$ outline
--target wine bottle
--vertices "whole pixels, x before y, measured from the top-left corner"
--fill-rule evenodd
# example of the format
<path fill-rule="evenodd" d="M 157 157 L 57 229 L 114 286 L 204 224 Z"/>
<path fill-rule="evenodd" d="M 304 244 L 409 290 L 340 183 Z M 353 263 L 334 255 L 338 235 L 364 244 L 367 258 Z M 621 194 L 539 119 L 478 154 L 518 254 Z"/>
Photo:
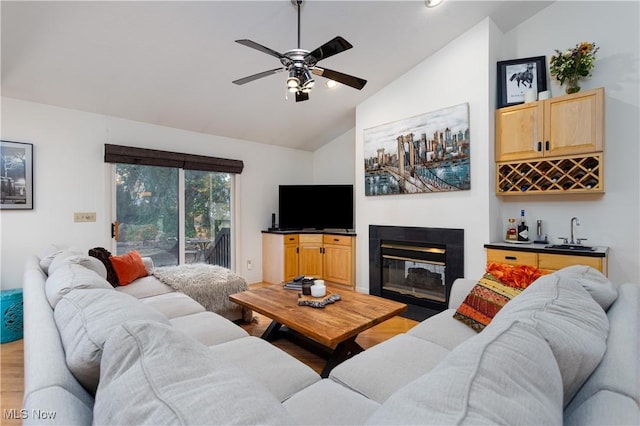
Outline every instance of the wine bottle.
<path fill-rule="evenodd" d="M 528 234 L 528 227 L 526 224 L 525 214 L 525 210 L 523 209 L 521 210 L 520 223 L 519 221 L 517 232 L 518 230 L 518 235 L 517 240 L 520 241 L 529 241 Z"/>

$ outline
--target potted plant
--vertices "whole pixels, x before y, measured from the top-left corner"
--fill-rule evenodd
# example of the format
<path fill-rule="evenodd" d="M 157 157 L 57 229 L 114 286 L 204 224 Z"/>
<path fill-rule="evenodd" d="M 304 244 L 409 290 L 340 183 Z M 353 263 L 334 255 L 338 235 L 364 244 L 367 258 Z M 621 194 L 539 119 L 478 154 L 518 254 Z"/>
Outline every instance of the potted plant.
<path fill-rule="evenodd" d="M 555 76 L 561 85 L 566 83 L 566 94 L 577 93 L 581 89 L 577 81 L 582 77 L 589 77 L 594 66 L 595 59 L 595 55 L 599 48 L 594 43 L 586 42 L 577 43 L 574 48 L 563 51 L 555 50 L 555 54 L 550 58 L 550 75 Z"/>

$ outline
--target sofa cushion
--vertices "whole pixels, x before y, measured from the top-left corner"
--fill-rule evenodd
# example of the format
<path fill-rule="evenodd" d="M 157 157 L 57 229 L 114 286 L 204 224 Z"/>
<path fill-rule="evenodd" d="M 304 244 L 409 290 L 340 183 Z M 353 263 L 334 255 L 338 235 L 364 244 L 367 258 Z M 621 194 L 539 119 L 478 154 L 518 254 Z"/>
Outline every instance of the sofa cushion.
<path fill-rule="evenodd" d="M 166 318 L 170 319 L 186 315 L 189 315 L 200 312 L 205 312 L 204 307 L 194 300 L 182 293 L 176 292 L 172 292 L 155 296 L 139 299 L 143 303 L 161 312 Z"/>
<path fill-rule="evenodd" d="M 362 424 L 380 407 L 378 403 L 346 388 L 329 379 L 323 379 L 302 390 L 294 395 L 283 403 L 284 407 L 293 416 L 295 425 L 353 425 Z"/>
<path fill-rule="evenodd" d="M 102 263 L 98 259 L 78 253 L 78 252 L 65 250 L 56 256 L 49 267 L 49 274 L 53 274 L 61 266 L 68 263 L 78 264 L 97 273 L 101 278 L 106 279 L 106 269 Z"/>
<path fill-rule="evenodd" d="M 149 275 L 138 279 L 126 286 L 119 286 L 115 288 L 116 290 L 130 295 L 136 298 L 141 299 L 145 298 L 173 292 L 175 291 L 169 286 L 163 283 L 154 276 Z"/>
<path fill-rule="evenodd" d="M 640 422 L 640 409 L 637 401 L 625 395 L 604 389 L 599 391 L 582 404 L 575 410 L 569 413 L 565 413 L 563 424 L 569 426 L 600 425 L 638 425 Z"/>
<path fill-rule="evenodd" d="M 297 392 L 320 380 L 320 376 L 308 366 L 263 339 L 253 336 L 239 339 L 210 347 L 211 353 L 215 354 L 216 358 L 222 360 L 239 368 L 248 376 L 265 386 L 280 402 L 284 401 Z"/>
<path fill-rule="evenodd" d="M 621 285 L 618 289 L 619 294 L 616 301 L 610 308 L 607 315 L 610 323 L 610 329 L 607 341 L 607 349 L 601 362 L 568 405 L 565 410 L 565 416 L 569 415 L 577 421 L 581 416 L 577 414 L 572 416 L 573 411 L 584 413 L 589 412 L 589 408 L 583 407 L 591 404 L 595 401 L 614 399 L 612 395 L 597 395 L 604 390 L 620 395 L 616 400 L 624 404 L 624 400 L 634 401 L 636 405 L 636 419 L 639 419 L 638 408 L 640 401 L 640 367 L 638 363 L 640 356 L 640 346 L 638 342 L 640 334 L 639 324 L 640 298 L 640 285 L 628 283 Z M 613 406 L 610 411 L 613 412 Z"/>
<path fill-rule="evenodd" d="M 115 291 L 111 289 L 91 289 L 72 292 L 63 297 L 57 305 L 54 314 L 55 319 L 65 351 L 67 364 L 69 368 L 80 383 L 92 393 L 96 390 L 100 373 L 100 365 L 104 343 L 112 331 L 123 322 L 129 319 L 143 319 L 160 323 L 169 324 L 168 320 L 161 314 L 155 310 L 141 303 L 133 297 Z"/>
<path fill-rule="evenodd" d="M 577 282 L 585 288 L 596 302 L 606 311 L 616 299 L 618 294 L 613 284 L 604 274 L 592 267 L 584 265 L 574 265 L 562 269 L 556 272 L 557 274 Z"/>
<path fill-rule="evenodd" d="M 99 288 L 113 290 L 112 286 L 103 278 L 93 271 L 79 264 L 71 263 L 67 263 L 62 265 L 53 273 L 48 277 L 45 283 L 45 290 L 48 301 L 53 309 L 63 296 L 77 289 L 95 289 Z"/>
<path fill-rule="evenodd" d="M 451 350 L 461 343 L 477 334 L 478 333 L 462 322 L 453 318 L 453 314 L 455 313 L 455 309 L 447 309 L 422 321 L 405 333 L 407 334 L 437 344 L 449 350 Z"/>
<path fill-rule="evenodd" d="M 540 278 L 502 309 L 493 321 L 509 322 L 516 320 L 529 322 L 547 340 L 554 354 L 562 375 L 564 388 L 564 405 L 568 403 L 585 381 L 590 376 L 601 360 L 605 351 L 609 325 L 607 317 L 602 309 L 579 283 L 561 274 L 555 273 Z"/>
<path fill-rule="evenodd" d="M 292 419 L 277 399 L 259 383 L 249 378 L 239 369 L 219 358 L 206 347 L 172 328 L 158 323 L 137 321 L 128 321 L 118 328 L 105 343 L 100 381 L 94 405 L 94 424 L 275 424 L 292 423 Z"/>
<path fill-rule="evenodd" d="M 383 402 L 393 393 L 417 377 L 431 370 L 450 352 L 444 347 L 422 339 L 405 334 L 400 334 L 384 342 L 374 346 L 358 354 L 334 368 L 329 375 L 331 379 L 379 403 Z"/>
<path fill-rule="evenodd" d="M 48 275 L 49 273 L 48 269 L 56 255 L 57 255 L 69 247 L 65 245 L 59 244 L 49 244 L 39 255 L 39 265 L 43 272 Z"/>
<path fill-rule="evenodd" d="M 435 425 L 454 424 L 501 424 L 506 425 L 529 424 L 562 424 L 562 382 L 554 356 L 544 338 L 530 325 L 515 321 L 509 324 L 493 325 L 474 337 L 459 345 L 437 366 L 393 394 L 368 420 L 367 424 L 431 424 Z"/>
<path fill-rule="evenodd" d="M 119 286 L 124 286 L 129 284 L 136 279 L 144 277 L 148 275 L 147 269 L 138 251 L 134 250 L 121 255 L 109 257 L 118 278 Z"/>
<path fill-rule="evenodd" d="M 244 329 L 225 318 L 213 312 L 200 312 L 192 314 L 173 318 L 170 321 L 174 328 L 197 340 L 206 346 L 210 346 L 249 336 L 249 335 Z"/>

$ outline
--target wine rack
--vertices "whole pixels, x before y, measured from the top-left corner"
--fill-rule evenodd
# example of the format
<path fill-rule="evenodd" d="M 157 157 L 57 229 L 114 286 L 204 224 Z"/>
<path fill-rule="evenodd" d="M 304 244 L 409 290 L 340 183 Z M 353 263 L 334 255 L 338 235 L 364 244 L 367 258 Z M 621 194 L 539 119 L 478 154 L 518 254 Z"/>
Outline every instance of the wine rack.
<path fill-rule="evenodd" d="M 504 195 L 549 194 L 584 193 L 604 193 L 603 162 L 603 152 L 580 156 L 570 156 L 511 162 L 500 162 L 496 164 L 496 195 Z"/>

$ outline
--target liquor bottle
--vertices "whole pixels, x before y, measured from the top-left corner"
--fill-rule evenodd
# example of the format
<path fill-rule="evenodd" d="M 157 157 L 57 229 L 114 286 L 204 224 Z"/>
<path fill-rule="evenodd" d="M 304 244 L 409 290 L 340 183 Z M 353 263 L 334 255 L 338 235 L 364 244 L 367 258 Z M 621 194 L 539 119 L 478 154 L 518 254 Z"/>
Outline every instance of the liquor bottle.
<path fill-rule="evenodd" d="M 518 225 L 517 232 L 518 232 L 517 239 L 519 241 L 529 241 L 528 234 L 528 227 L 526 224 L 525 213 L 524 208 L 521 212 L 520 221 Z"/>
<path fill-rule="evenodd" d="M 517 231 L 514 218 L 509 218 L 507 228 L 506 235 L 505 239 L 508 241 L 516 241 L 518 240 Z"/>

